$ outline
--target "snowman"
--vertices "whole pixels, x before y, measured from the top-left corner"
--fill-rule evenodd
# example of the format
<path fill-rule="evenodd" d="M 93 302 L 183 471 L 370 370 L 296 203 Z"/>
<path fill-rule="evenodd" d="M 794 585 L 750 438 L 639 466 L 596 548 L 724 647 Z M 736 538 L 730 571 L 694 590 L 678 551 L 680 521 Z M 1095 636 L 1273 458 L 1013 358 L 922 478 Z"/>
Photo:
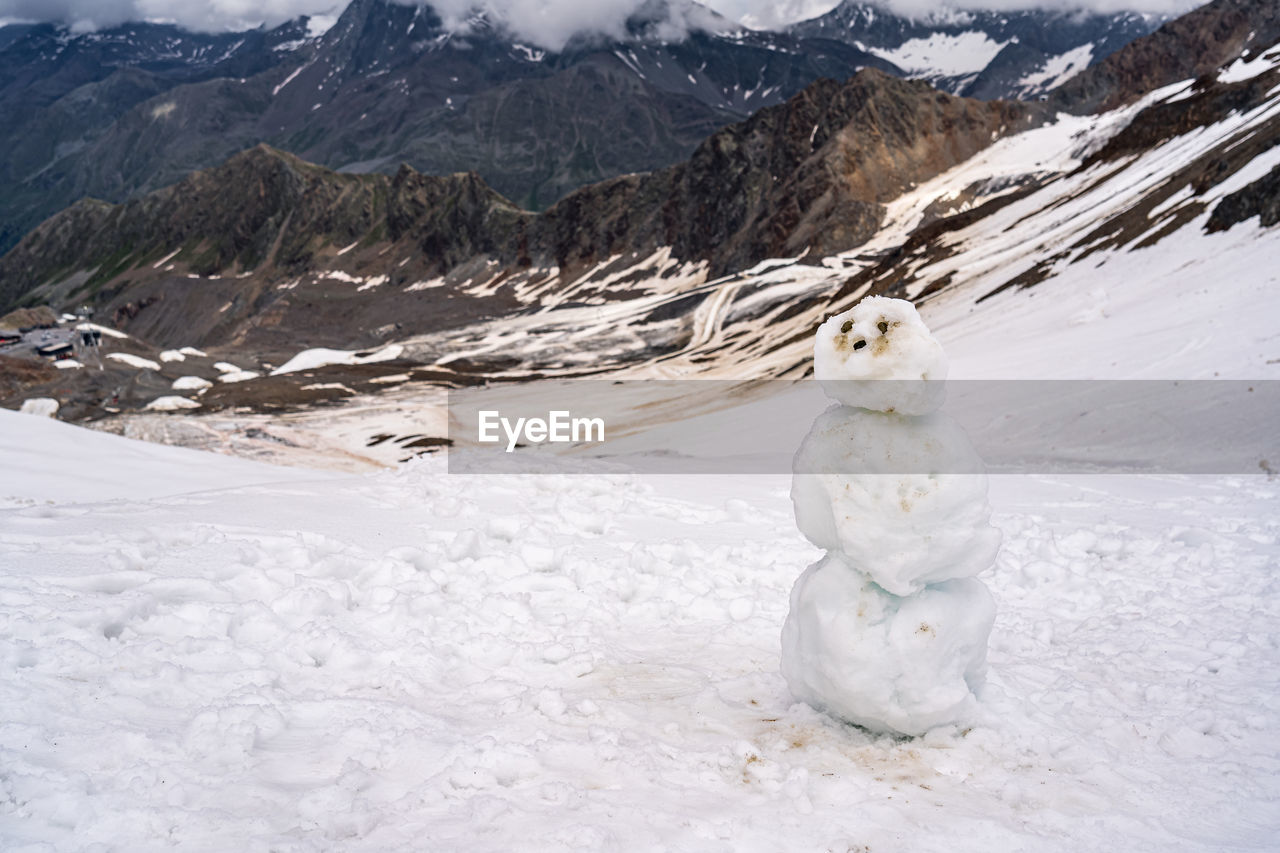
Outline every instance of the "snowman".
<path fill-rule="evenodd" d="M 986 586 L 973 577 L 995 563 L 1001 533 L 990 525 L 986 473 L 963 429 L 940 411 L 948 364 L 942 349 L 908 301 L 873 296 L 819 326 L 815 343 L 815 375 L 836 404 L 817 418 L 795 457 L 792 496 L 799 530 L 827 555 L 805 571 L 794 586 L 782 635 L 782 671 L 793 696 L 835 717 L 877 731 L 911 736 L 964 719 L 972 710 L 985 671 L 987 642 L 996 609 Z"/>

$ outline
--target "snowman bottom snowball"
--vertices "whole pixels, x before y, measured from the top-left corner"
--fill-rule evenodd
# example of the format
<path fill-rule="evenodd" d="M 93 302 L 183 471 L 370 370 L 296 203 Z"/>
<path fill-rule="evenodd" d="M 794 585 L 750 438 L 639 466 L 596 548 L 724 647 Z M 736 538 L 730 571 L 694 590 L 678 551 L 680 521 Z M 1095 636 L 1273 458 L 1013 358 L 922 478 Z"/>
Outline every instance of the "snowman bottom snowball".
<path fill-rule="evenodd" d="M 972 578 L 942 582 L 905 597 L 891 595 L 852 567 L 838 554 L 829 554 L 803 573 L 794 586 L 782 636 L 782 673 L 794 697 L 837 718 L 873 730 L 915 736 L 937 726 L 959 722 L 973 710 L 986 668 L 987 643 L 995 615 L 995 603 L 984 584 Z"/>

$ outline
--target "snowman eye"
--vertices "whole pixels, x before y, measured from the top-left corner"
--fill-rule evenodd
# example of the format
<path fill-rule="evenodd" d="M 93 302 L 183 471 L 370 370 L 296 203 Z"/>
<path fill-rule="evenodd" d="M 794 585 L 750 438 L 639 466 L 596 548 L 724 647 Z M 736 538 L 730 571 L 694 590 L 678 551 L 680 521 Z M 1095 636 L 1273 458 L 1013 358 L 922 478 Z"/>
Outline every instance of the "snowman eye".
<path fill-rule="evenodd" d="M 852 349 L 856 351 L 866 346 L 867 345 L 865 340 L 859 340 L 853 344 Z"/>
<path fill-rule="evenodd" d="M 849 333 L 853 327 L 853 320 L 846 320 L 841 327 L 841 332 L 845 334 Z"/>
<path fill-rule="evenodd" d="M 881 334 L 887 333 L 888 327 L 887 322 L 882 320 L 878 323 L 877 327 Z"/>

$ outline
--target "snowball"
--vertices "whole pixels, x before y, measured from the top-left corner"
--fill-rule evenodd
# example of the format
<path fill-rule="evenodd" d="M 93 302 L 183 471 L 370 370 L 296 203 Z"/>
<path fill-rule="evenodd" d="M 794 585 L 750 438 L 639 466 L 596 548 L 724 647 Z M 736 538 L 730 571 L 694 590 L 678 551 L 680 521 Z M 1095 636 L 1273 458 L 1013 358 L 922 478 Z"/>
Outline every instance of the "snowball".
<path fill-rule="evenodd" d="M 820 326 L 815 336 L 814 361 L 815 376 L 829 397 L 847 405 L 881 411 L 909 414 L 926 414 L 939 408 L 943 401 L 948 364 L 947 357 L 910 302 L 882 297 L 868 297 L 848 311 L 831 317 Z"/>
<path fill-rule="evenodd" d="M 851 567 L 838 555 L 830 554 L 804 571 L 792 590 L 789 612 L 782 631 L 782 673 L 794 697 L 845 721 L 877 731 L 917 736 L 936 726 L 959 722 L 971 711 L 985 671 L 987 642 L 996 609 L 986 586 L 974 579 L 950 581 L 925 588 L 909 598 L 890 595 Z"/>
<path fill-rule="evenodd" d="M 850 563 L 892 594 L 908 595 L 931 583 L 973 576 L 993 565 L 1001 542 L 1001 532 L 989 524 L 988 482 L 981 463 L 961 426 L 943 414 L 912 417 L 834 406 L 818 417 L 796 455 L 791 493 L 798 529 L 819 548 L 843 553 Z"/>

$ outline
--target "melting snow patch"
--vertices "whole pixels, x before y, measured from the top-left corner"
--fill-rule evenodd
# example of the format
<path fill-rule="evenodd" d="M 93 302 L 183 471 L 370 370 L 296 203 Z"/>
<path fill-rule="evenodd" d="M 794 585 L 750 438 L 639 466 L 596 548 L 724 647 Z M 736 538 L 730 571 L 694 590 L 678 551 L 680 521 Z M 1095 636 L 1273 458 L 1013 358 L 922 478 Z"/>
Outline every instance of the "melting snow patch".
<path fill-rule="evenodd" d="M 442 277 L 429 280 L 416 282 L 406 287 L 404 292 L 414 292 L 427 290 L 445 286 L 446 282 Z"/>
<path fill-rule="evenodd" d="M 258 378 L 261 374 L 257 372 L 248 370 L 239 370 L 234 372 L 228 372 L 224 373 L 219 377 L 219 381 L 225 383 L 236 383 Z"/>
<path fill-rule="evenodd" d="M 153 400 L 144 407 L 148 410 L 157 411 L 175 411 L 187 409 L 200 408 L 200 403 L 181 396 L 173 395 L 159 397 Z"/>
<path fill-rule="evenodd" d="M 158 269 L 163 265 L 173 258 L 181 251 L 181 247 L 178 248 L 153 264 L 153 269 Z"/>
<path fill-rule="evenodd" d="M 337 364 L 363 364 L 394 360 L 402 354 L 403 347 L 395 343 L 368 355 L 361 356 L 358 351 L 346 351 L 323 348 L 308 349 L 297 354 L 282 366 L 272 371 L 272 376 Z"/>
<path fill-rule="evenodd" d="M 357 394 L 354 390 L 341 383 L 315 383 L 302 386 L 301 390 L 339 390 L 352 395 Z"/>
<path fill-rule="evenodd" d="M 273 97 L 277 95 L 280 91 L 297 77 L 309 64 L 301 66 L 292 72 L 279 84 L 273 88 L 272 93 Z"/>
<path fill-rule="evenodd" d="M 1270 70 L 1280 63 L 1280 57 L 1273 53 L 1259 55 L 1250 60 L 1238 59 L 1218 74 L 1218 81 L 1225 84 L 1239 82 L 1250 79 Z"/>
<path fill-rule="evenodd" d="M 160 370 L 160 364 L 155 361 L 127 353 L 109 353 L 107 358 L 119 361 L 130 366 L 141 369 Z"/>
<path fill-rule="evenodd" d="M 128 334 L 93 323 L 86 322 L 80 324 L 75 327 L 76 331 L 96 331 L 107 336 L 118 339 L 129 339 Z"/>
<path fill-rule="evenodd" d="M 201 377 L 189 375 L 177 378 L 172 384 L 172 389 L 186 391 L 201 390 L 212 386 L 211 382 Z"/>
<path fill-rule="evenodd" d="M 208 357 L 205 352 L 193 347 L 187 346 L 182 347 L 177 351 L 183 354 L 183 355 L 197 357 Z"/>
<path fill-rule="evenodd" d="M 365 280 L 361 277 L 356 277 L 339 270 L 330 270 L 320 274 L 319 278 L 339 281 L 356 284 L 361 283 Z"/>
<path fill-rule="evenodd" d="M 161 352 L 159 357 L 162 362 L 178 362 L 185 361 L 186 355 L 178 350 L 166 350 Z"/>
<path fill-rule="evenodd" d="M 1024 93 L 1051 89 L 1057 87 L 1088 67 L 1093 57 L 1093 44 L 1089 42 L 1063 54 L 1049 58 L 1039 70 L 1023 77 L 1019 83 Z"/>
<path fill-rule="evenodd" d="M 21 405 L 19 410 L 21 413 L 43 417 L 54 417 L 59 408 L 59 403 L 56 399 L 41 397 L 26 399 Z"/>

